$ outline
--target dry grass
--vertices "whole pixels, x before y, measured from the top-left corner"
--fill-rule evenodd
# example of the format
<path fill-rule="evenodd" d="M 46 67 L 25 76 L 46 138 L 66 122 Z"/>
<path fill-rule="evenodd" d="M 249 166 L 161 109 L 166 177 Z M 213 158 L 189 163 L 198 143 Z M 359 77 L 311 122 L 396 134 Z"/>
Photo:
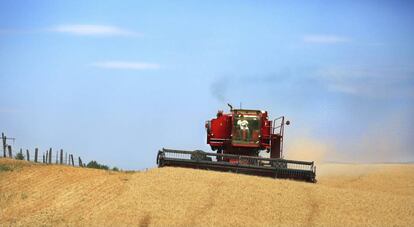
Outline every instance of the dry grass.
<path fill-rule="evenodd" d="M 333 226 L 337 225 L 414 226 L 414 165 L 358 165 L 328 164 L 320 165 L 318 172 L 319 183 L 314 184 L 205 171 L 174 168 L 153 169 L 147 172 L 126 173 L 58 166 L 34 165 L 26 162 L 0 159 L 0 165 L 17 166 L 14 171 L 0 171 L 0 225 L 97 225 L 184 226 L 231 226 L 320 225 Z"/>

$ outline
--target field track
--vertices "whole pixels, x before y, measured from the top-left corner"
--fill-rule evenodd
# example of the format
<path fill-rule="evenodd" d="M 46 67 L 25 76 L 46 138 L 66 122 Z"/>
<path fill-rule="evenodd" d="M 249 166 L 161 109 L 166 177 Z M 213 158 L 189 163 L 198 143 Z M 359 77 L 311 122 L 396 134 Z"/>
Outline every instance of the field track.
<path fill-rule="evenodd" d="M 55 165 L 34 164 L 23 161 L 0 159 L 0 226 L 19 225 L 58 225 L 117 226 L 121 225 L 148 226 L 251 226 L 299 225 L 354 226 L 414 226 L 414 164 L 320 164 L 317 169 L 318 183 L 314 184 L 207 171 L 172 168 L 153 169 L 146 172 L 125 173 Z"/>

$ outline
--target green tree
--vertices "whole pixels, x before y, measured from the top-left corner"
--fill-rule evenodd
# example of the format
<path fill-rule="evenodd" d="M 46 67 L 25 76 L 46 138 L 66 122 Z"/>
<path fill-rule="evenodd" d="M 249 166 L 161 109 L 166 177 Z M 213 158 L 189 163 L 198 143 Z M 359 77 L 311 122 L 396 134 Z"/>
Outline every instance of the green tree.
<path fill-rule="evenodd" d="M 93 160 L 89 162 L 86 167 L 91 168 L 99 169 L 103 169 L 108 170 L 109 168 L 108 166 L 101 164 L 100 165 L 97 161 Z"/>
<path fill-rule="evenodd" d="M 20 160 L 24 160 L 24 155 L 23 154 L 19 152 L 19 153 L 16 154 L 15 159 Z"/>

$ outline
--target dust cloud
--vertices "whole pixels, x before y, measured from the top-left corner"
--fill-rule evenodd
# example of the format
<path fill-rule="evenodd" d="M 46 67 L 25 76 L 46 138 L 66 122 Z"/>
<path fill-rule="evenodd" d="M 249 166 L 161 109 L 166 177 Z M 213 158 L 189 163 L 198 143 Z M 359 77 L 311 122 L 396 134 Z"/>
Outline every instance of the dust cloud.
<path fill-rule="evenodd" d="M 342 144 L 340 152 L 348 154 L 347 161 L 361 163 L 383 163 L 392 162 L 396 163 L 403 162 L 414 162 L 414 156 L 412 148 L 414 144 L 411 136 L 414 131 L 414 127 L 409 116 L 399 113 L 395 113 L 384 119 L 379 119 L 368 126 L 364 131 L 360 137 L 355 139 L 348 144 Z"/>
<path fill-rule="evenodd" d="M 317 136 L 311 132 L 319 131 L 314 127 L 308 126 L 297 131 L 293 135 L 289 135 L 285 141 L 284 156 L 287 159 L 314 161 L 317 163 L 357 163 L 361 164 L 380 163 L 414 163 L 414 141 L 411 136 L 414 135 L 414 125 L 412 120 L 408 117 L 403 115 L 396 114 L 385 119 L 380 118 L 367 125 L 364 129 L 357 133 L 350 133 L 337 131 L 333 131 L 331 135 Z"/>
<path fill-rule="evenodd" d="M 314 161 L 317 163 L 325 162 L 332 159 L 335 155 L 335 150 L 332 146 L 325 142 L 318 140 L 314 138 L 302 136 L 295 139 L 291 140 L 288 145 L 285 154 L 286 159 L 300 160 L 309 161 Z"/>
<path fill-rule="evenodd" d="M 364 137 L 359 138 L 352 142 L 346 144 L 342 141 L 325 141 L 310 137 L 299 137 L 290 141 L 284 152 L 286 160 L 287 159 L 310 161 L 314 161 L 317 163 L 333 162 L 350 163 L 401 163 L 412 162 L 414 156 L 405 147 L 400 138 L 396 138 L 391 134 L 381 135 L 382 133 L 374 132 L 376 133 L 367 133 Z"/>

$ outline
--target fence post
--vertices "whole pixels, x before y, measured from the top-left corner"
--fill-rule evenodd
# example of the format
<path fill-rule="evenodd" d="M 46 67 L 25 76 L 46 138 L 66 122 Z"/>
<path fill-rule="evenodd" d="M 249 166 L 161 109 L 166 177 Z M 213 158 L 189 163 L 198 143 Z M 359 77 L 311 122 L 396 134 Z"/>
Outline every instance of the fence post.
<path fill-rule="evenodd" d="M 3 151 L 3 156 L 5 159 L 7 155 L 6 154 L 6 138 L 4 134 L 5 133 L 2 133 L 2 137 Z"/>
<path fill-rule="evenodd" d="M 81 167 L 83 167 L 83 163 L 82 162 L 81 157 L 78 157 L 79 165 Z"/>
<path fill-rule="evenodd" d="M 49 158 L 48 152 L 50 151 L 46 150 L 45 162 L 47 165 L 48 161 L 48 156 Z"/>
<path fill-rule="evenodd" d="M 30 158 L 29 151 L 30 150 L 26 149 L 26 153 L 27 161 L 30 161 Z"/>
<path fill-rule="evenodd" d="M 74 166 L 74 164 L 73 153 L 71 156 L 72 166 Z"/>
<path fill-rule="evenodd" d="M 35 148 L 35 151 L 34 162 L 37 162 L 38 160 L 38 148 Z"/>
<path fill-rule="evenodd" d="M 56 154 L 56 164 L 58 164 L 59 151 L 57 149 Z"/>
<path fill-rule="evenodd" d="M 12 158 L 12 149 L 11 145 L 8 145 L 8 148 L 9 158 Z"/>
<path fill-rule="evenodd" d="M 63 149 L 61 149 L 60 152 L 60 164 L 63 164 Z"/>
<path fill-rule="evenodd" d="M 45 154 L 43 152 L 43 162 L 44 164 L 46 160 L 45 159 Z"/>
<path fill-rule="evenodd" d="M 49 151 L 49 158 L 48 159 L 50 165 L 52 163 L 51 158 L 52 160 L 52 148 L 50 148 Z"/>

